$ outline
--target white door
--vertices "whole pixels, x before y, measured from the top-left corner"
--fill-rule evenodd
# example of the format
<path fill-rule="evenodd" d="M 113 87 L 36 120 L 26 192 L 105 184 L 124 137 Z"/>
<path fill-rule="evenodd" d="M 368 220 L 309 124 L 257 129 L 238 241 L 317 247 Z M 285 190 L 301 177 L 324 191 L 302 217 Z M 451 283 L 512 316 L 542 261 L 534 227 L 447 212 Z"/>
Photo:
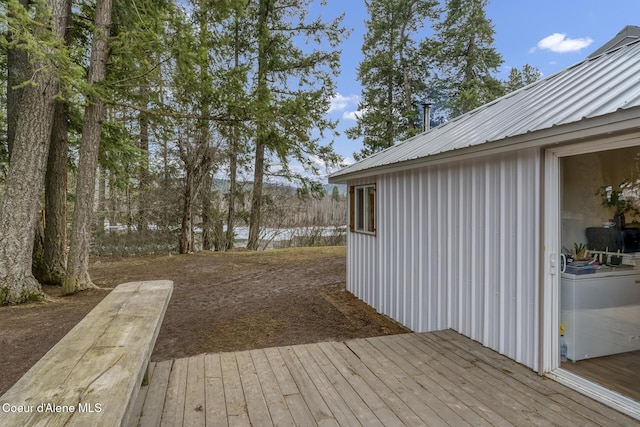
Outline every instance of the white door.
<path fill-rule="evenodd" d="M 607 151 L 640 146 L 640 138 L 625 136 L 549 149 L 544 151 L 543 220 L 543 265 L 540 319 L 541 338 L 539 360 L 539 372 L 553 377 L 561 382 L 634 417 L 640 418 L 640 403 L 623 397 L 607 389 L 561 369 L 560 352 L 560 314 L 561 254 L 563 246 L 567 249 L 571 242 L 581 239 L 575 230 L 567 231 L 567 223 L 575 219 L 589 226 L 597 225 L 602 215 L 596 216 L 588 209 L 577 210 L 580 217 L 584 211 L 584 218 L 574 218 L 576 210 L 572 212 L 562 212 L 563 201 L 574 194 L 561 194 L 568 189 L 563 190 L 562 177 L 563 158 L 598 153 L 606 157 Z M 595 176 L 587 176 L 591 171 L 585 170 L 585 198 L 596 198 L 596 189 L 588 187 L 601 185 Z M 595 210 L 601 208 L 595 199 L 591 201 Z M 584 235 L 584 227 L 580 230 Z"/>

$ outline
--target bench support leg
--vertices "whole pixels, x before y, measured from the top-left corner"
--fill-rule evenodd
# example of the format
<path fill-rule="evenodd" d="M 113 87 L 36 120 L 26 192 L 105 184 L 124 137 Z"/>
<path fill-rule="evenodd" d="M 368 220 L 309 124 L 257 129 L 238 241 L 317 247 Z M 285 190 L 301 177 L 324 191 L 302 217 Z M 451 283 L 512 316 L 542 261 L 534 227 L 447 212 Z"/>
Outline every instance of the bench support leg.
<path fill-rule="evenodd" d="M 148 363 L 147 366 L 144 372 L 144 376 L 143 377 L 141 386 L 147 386 L 149 385 L 150 375 L 150 367 Z"/>

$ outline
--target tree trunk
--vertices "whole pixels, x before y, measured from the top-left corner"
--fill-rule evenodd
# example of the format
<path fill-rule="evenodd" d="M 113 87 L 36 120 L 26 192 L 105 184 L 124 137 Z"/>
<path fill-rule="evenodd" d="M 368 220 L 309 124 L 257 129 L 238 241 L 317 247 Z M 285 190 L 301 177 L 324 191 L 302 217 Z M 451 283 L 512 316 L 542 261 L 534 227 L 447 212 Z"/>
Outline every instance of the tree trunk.
<path fill-rule="evenodd" d="M 110 227 L 110 232 L 117 231 L 117 226 L 119 222 L 120 217 L 119 212 L 120 207 L 119 192 L 116 183 L 117 180 L 113 171 L 109 171 L 109 176 L 108 186 L 109 192 L 109 199 L 108 216 Z M 101 172 L 106 173 L 104 169 Z"/>
<path fill-rule="evenodd" d="M 222 218 L 218 218 L 213 225 L 214 229 L 214 251 L 221 251 L 225 250 L 223 238 L 223 232 L 224 222 Z"/>
<path fill-rule="evenodd" d="M 91 226 L 95 188 L 95 180 L 102 124 L 105 109 L 102 100 L 92 96 L 85 108 L 85 113 L 82 131 L 82 142 L 80 148 L 80 156 L 78 170 L 78 179 L 76 191 L 76 201 L 73 219 L 67 272 L 63 286 L 63 294 L 68 294 L 94 286 L 90 279 L 88 270 Z M 106 67 L 108 56 L 108 41 L 112 4 L 112 0 L 98 0 L 96 5 L 95 28 L 88 77 L 88 83 L 95 86 L 104 79 L 106 72 Z"/>
<path fill-rule="evenodd" d="M 236 214 L 235 209 L 237 189 L 237 173 L 238 151 L 238 136 L 239 132 L 238 125 L 232 122 L 231 126 L 229 166 L 229 172 L 230 186 L 228 196 L 227 228 L 223 243 L 223 250 L 231 250 L 234 246 L 234 223 Z M 234 69 L 238 69 L 240 65 L 240 51 L 239 28 L 238 17 L 236 14 L 234 25 Z"/>
<path fill-rule="evenodd" d="M 51 137 L 51 147 L 49 152 L 45 182 L 44 238 L 42 263 L 38 271 L 34 272 L 41 283 L 61 285 L 65 277 L 67 257 L 67 162 L 68 140 L 68 106 L 59 100 L 55 105 L 54 122 Z"/>
<path fill-rule="evenodd" d="M 99 168 L 97 172 L 98 174 L 98 193 L 97 208 L 96 231 L 98 235 L 103 235 L 105 231 L 106 207 L 106 182 L 107 182 L 105 169 Z"/>
<path fill-rule="evenodd" d="M 169 151 L 168 142 L 165 140 L 163 143 L 162 157 L 163 163 L 163 170 L 162 187 L 164 192 L 168 194 L 172 191 L 171 184 L 170 162 L 169 155 Z M 162 227 L 164 231 L 170 231 L 171 220 L 168 212 L 162 212 Z"/>
<path fill-rule="evenodd" d="M 67 255 L 67 168 L 68 146 L 69 112 L 69 106 L 66 101 L 58 100 L 55 105 L 53 122 L 45 181 L 44 237 L 43 242 L 43 253 L 39 270 L 33 272 L 41 283 L 56 285 L 62 285 L 66 271 Z M 71 0 L 64 0 L 65 14 L 60 16 L 60 22 L 56 25 L 64 29 L 64 38 L 66 46 L 71 46 L 71 36 L 70 25 L 72 14 Z"/>
<path fill-rule="evenodd" d="M 130 234 L 135 224 L 133 211 L 132 192 L 132 186 L 128 181 L 126 184 L 125 191 L 127 215 L 127 232 Z"/>
<path fill-rule="evenodd" d="M 237 186 L 237 157 L 235 135 L 236 133 L 235 128 L 232 132 L 232 143 L 230 159 L 229 177 L 230 179 L 230 187 L 228 195 L 228 204 L 227 227 L 224 243 L 224 250 L 231 250 L 234 246 L 234 233 L 235 209 Z"/>
<path fill-rule="evenodd" d="M 20 84 L 29 79 L 31 67 L 30 68 L 28 53 L 24 50 L 15 47 L 7 49 L 7 93 L 6 97 L 7 111 L 7 134 L 8 154 L 10 159 L 15 141 L 18 118 L 20 114 L 19 109 L 23 88 L 15 88 Z M 29 7 L 30 0 L 19 0 L 19 2 L 25 9 Z M 8 38 L 11 42 L 11 32 L 8 32 Z M 9 15 L 9 20 L 13 17 Z"/>
<path fill-rule="evenodd" d="M 189 164 L 187 169 L 192 171 L 191 192 L 191 204 L 195 203 L 195 197 L 200 194 L 202 202 L 202 228 L 203 250 L 211 250 L 211 231 L 212 227 L 210 218 L 211 202 L 210 198 L 212 185 L 211 170 L 213 158 L 210 146 L 211 138 L 210 124 L 208 120 L 203 119 L 196 122 L 197 131 L 194 150 L 187 158 Z M 198 108 L 203 117 L 209 116 L 211 104 L 211 97 L 210 90 L 213 84 L 209 69 L 210 54 L 207 46 L 211 43 L 211 37 L 207 15 L 204 11 L 207 3 L 200 0 L 199 5 L 201 12 L 199 18 L 199 45 L 198 49 L 203 61 L 200 65 L 199 77 L 202 87 L 198 101 Z M 189 209 L 191 216 L 191 226 L 193 226 L 193 205 Z M 194 250 L 194 239 L 192 234 L 190 250 Z M 193 233 L 193 227 L 189 228 Z"/>
<path fill-rule="evenodd" d="M 404 56 L 404 51 L 405 43 L 401 41 L 406 40 L 406 29 L 407 23 L 406 21 L 401 25 L 400 36 L 401 42 L 399 46 L 399 62 L 402 70 L 403 82 L 403 90 L 404 104 L 403 106 L 406 112 L 411 111 L 415 107 L 413 103 L 413 97 L 411 84 L 409 78 L 409 66 L 405 57 Z M 407 124 L 409 129 L 415 129 L 416 125 L 415 120 L 410 120 Z M 409 10 L 413 8 L 413 4 L 408 4 Z"/>
<path fill-rule="evenodd" d="M 264 171 L 264 163 L 265 147 L 263 143 L 257 142 L 256 153 L 254 168 L 254 177 L 250 215 L 249 234 L 248 238 L 247 249 L 252 250 L 257 250 L 259 243 L 259 231 L 261 219 L 262 198 L 262 194 Z"/>
<path fill-rule="evenodd" d="M 386 131 L 387 144 L 385 148 L 388 148 L 393 146 L 395 142 L 394 129 L 394 123 L 392 118 L 394 117 L 395 113 L 394 102 L 393 104 L 395 86 L 392 78 L 388 78 L 387 93 L 387 106 L 388 110 L 387 114 Z"/>
<path fill-rule="evenodd" d="M 193 205 L 207 174 L 209 175 L 213 159 L 212 154 L 209 144 L 210 133 L 207 127 L 200 130 L 198 138 L 193 149 L 188 148 L 189 142 L 179 142 L 181 153 L 181 157 L 185 165 L 186 173 L 182 225 L 180 236 L 179 245 L 180 253 L 187 253 L 194 250 L 193 235 Z M 208 190 L 210 192 L 210 184 Z"/>
<path fill-rule="evenodd" d="M 267 124 L 265 118 L 258 118 L 256 137 L 256 153 L 254 167 L 254 178 L 250 216 L 247 249 L 252 250 L 257 250 L 259 241 L 259 231 L 261 219 L 262 195 L 264 172 L 265 148 L 265 142 L 267 134 Z M 267 84 L 267 76 L 269 56 L 268 54 L 270 43 L 269 36 L 268 21 L 270 10 L 272 0 L 260 0 L 259 9 L 258 26 L 257 30 L 258 34 L 258 42 L 257 99 L 260 110 L 264 115 L 268 109 L 269 95 Z"/>
<path fill-rule="evenodd" d="M 41 276 L 41 272 L 44 271 L 43 264 L 44 266 L 44 232 L 45 234 L 44 225 L 45 227 L 44 211 L 40 208 L 37 216 L 36 225 L 34 231 L 34 240 L 32 256 L 32 273 L 37 281 L 40 283 L 44 283 Z"/>
<path fill-rule="evenodd" d="M 148 218 L 149 214 L 148 209 L 148 204 L 149 196 L 148 194 L 150 181 L 149 172 L 149 119 L 148 114 L 144 112 L 139 112 L 139 120 L 140 132 L 139 139 L 139 146 L 142 152 L 142 156 L 139 168 L 138 211 L 138 232 L 146 232 L 148 228 Z M 140 89 L 142 99 L 145 104 L 148 97 L 148 88 L 143 85 Z"/>
<path fill-rule="evenodd" d="M 179 254 L 185 254 L 191 252 L 193 249 L 192 234 L 192 222 L 194 183 L 193 172 L 187 168 L 187 173 L 185 186 L 183 212 L 179 243 Z"/>
<path fill-rule="evenodd" d="M 37 215 L 44 181 L 45 169 L 49 148 L 55 103 L 53 97 L 58 91 L 58 80 L 53 74 L 46 72 L 40 73 L 32 85 L 25 86 L 21 91 L 19 103 L 12 106 L 16 111 L 16 121 L 11 160 L 0 210 L 0 305 L 24 302 L 43 295 L 40 285 L 32 274 L 32 256 Z M 63 0 L 48 0 L 47 3 L 54 18 L 53 28 L 58 36 L 62 36 L 64 29 L 58 27 L 60 14 L 66 13 Z M 53 64 L 46 60 L 35 58 L 26 67 L 27 75 L 35 75 L 37 70 L 45 70 L 53 68 Z M 35 35 L 40 35 L 48 26 L 48 12 L 36 6 L 36 19 L 45 25 L 33 29 Z"/>
<path fill-rule="evenodd" d="M 211 217 L 211 198 L 212 176 L 210 171 L 207 171 L 203 178 L 203 185 L 200 192 L 201 196 L 202 206 L 202 249 L 207 251 L 211 250 L 213 238 L 212 237 L 212 231 L 213 225 Z"/>

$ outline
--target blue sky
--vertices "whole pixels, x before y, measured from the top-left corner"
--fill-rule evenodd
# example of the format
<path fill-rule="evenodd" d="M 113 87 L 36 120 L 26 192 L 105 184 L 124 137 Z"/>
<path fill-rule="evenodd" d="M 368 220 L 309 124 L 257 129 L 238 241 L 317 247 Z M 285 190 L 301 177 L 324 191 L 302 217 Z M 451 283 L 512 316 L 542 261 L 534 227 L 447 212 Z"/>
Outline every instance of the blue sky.
<path fill-rule="evenodd" d="M 493 22 L 495 33 L 495 47 L 505 61 L 498 75 L 499 79 L 506 79 L 511 67 L 521 68 L 525 63 L 537 67 L 545 77 L 580 61 L 612 38 L 627 25 L 640 25 L 640 0 L 490 0 L 486 10 L 487 16 Z M 334 149 L 349 162 L 353 161 L 353 153 L 361 150 L 361 143 L 347 138 L 343 131 L 355 124 L 354 117 L 361 90 L 356 74 L 357 67 L 362 58 L 361 47 L 365 30 L 364 20 L 368 17 L 364 1 L 350 0 L 327 0 L 327 6 L 320 9 L 323 19 L 331 19 L 345 11 L 344 26 L 354 29 L 350 36 L 342 45 L 341 73 L 337 81 L 337 94 L 330 112 L 330 117 L 341 120 L 338 129 L 342 134 L 335 139 Z M 424 31 L 427 36 L 432 35 L 429 28 Z"/>

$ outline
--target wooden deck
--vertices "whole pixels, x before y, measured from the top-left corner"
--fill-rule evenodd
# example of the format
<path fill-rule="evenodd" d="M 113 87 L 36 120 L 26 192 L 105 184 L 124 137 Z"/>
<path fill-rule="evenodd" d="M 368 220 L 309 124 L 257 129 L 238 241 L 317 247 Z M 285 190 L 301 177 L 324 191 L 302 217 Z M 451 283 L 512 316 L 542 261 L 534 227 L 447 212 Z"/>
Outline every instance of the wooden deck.
<path fill-rule="evenodd" d="M 155 363 L 149 385 L 143 389 L 138 402 L 140 426 L 267 426 L 276 425 L 299 426 L 392 426 L 409 425 L 452 426 L 475 425 L 483 426 L 534 425 L 589 426 L 640 425 L 634 420 L 536 373 L 452 331 L 430 332 L 264 349 L 231 353 L 209 354 Z"/>

